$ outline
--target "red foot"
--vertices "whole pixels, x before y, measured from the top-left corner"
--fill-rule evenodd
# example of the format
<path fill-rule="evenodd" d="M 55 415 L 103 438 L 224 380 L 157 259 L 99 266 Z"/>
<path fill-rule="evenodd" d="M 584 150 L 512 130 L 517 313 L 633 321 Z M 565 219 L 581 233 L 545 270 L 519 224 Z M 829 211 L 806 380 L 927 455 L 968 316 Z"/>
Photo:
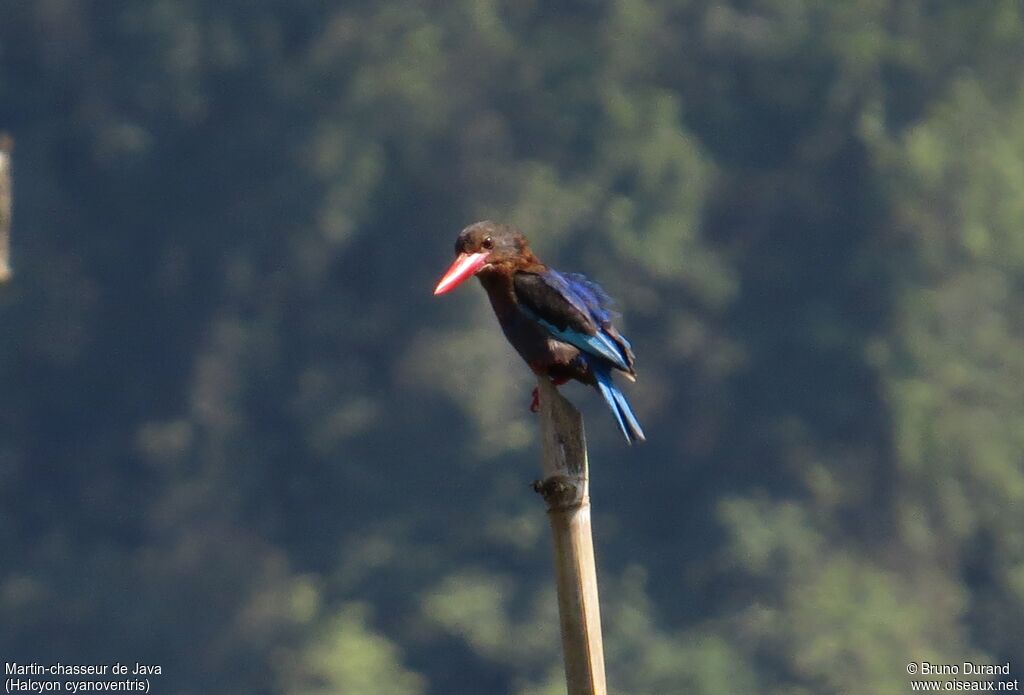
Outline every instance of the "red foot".
<path fill-rule="evenodd" d="M 532 394 L 532 399 L 529 408 L 531 413 L 538 413 L 540 405 L 539 400 L 539 392 L 538 387 L 534 387 Z M 552 378 L 551 381 L 554 386 L 560 386 L 568 382 L 569 378 Z"/>

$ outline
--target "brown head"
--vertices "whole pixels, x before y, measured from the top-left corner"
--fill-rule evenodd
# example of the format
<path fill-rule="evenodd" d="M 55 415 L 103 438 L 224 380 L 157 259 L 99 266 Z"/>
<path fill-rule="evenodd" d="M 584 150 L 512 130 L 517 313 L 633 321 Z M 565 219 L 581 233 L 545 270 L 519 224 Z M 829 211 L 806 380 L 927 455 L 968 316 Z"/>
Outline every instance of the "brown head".
<path fill-rule="evenodd" d="M 539 262 L 530 250 L 527 239 L 514 227 L 489 221 L 481 221 L 467 227 L 460 232 L 455 244 L 456 258 L 439 282 L 434 291 L 435 296 L 450 291 L 470 277 L 478 273 L 504 269 L 512 270 L 518 267 L 531 265 Z"/>

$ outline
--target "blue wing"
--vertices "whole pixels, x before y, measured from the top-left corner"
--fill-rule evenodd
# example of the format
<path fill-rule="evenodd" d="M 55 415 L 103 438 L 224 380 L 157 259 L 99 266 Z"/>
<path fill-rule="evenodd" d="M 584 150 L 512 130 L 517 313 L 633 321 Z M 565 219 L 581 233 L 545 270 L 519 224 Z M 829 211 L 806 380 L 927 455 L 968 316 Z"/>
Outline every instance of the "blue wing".
<path fill-rule="evenodd" d="M 606 360 L 617 369 L 632 375 L 633 356 L 630 345 L 610 324 L 609 296 L 597 285 L 579 274 L 562 274 L 551 269 L 538 273 L 519 272 L 514 276 L 514 288 L 519 305 L 530 317 L 544 327 L 553 337 L 576 347 L 583 352 Z"/>
<path fill-rule="evenodd" d="M 594 379 L 594 384 L 612 411 L 621 430 L 629 443 L 644 441 L 645 436 L 626 398 L 613 382 L 612 369 L 621 370 L 629 379 L 634 376 L 633 366 L 634 358 L 629 342 L 617 332 L 610 322 L 609 298 L 598 285 L 577 274 L 563 274 L 550 270 L 537 273 L 519 272 L 514 277 L 514 289 L 519 306 L 529 317 L 547 330 L 550 335 L 579 349 Z"/>

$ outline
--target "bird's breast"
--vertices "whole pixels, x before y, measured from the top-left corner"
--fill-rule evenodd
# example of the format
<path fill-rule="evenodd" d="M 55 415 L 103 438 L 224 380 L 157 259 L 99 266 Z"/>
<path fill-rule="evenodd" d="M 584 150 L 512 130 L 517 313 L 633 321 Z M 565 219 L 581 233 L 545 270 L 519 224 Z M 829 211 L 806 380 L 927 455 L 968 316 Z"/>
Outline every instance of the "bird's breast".
<path fill-rule="evenodd" d="M 549 371 L 554 368 L 564 367 L 574 362 L 580 353 L 577 348 L 552 337 L 549 332 L 521 310 L 517 310 L 504 321 L 500 321 L 502 329 L 506 337 L 523 359 L 536 371 Z"/>

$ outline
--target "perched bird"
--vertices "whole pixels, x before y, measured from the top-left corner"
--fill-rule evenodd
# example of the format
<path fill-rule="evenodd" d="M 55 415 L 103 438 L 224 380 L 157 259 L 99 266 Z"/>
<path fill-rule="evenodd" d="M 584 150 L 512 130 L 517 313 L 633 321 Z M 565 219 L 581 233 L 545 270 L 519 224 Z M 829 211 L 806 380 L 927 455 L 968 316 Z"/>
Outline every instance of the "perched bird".
<path fill-rule="evenodd" d="M 579 274 L 561 273 L 549 268 L 532 253 L 524 236 L 515 227 L 483 220 L 465 228 L 458 236 L 455 246 L 456 258 L 437 285 L 433 294 L 444 294 L 474 275 L 478 277 L 488 296 L 505 336 L 536 374 L 549 377 L 556 385 L 575 379 L 596 388 L 608 404 L 628 442 L 644 441 L 644 434 L 624 395 L 613 382 L 612 373 L 617 372 L 635 382 L 634 357 L 630 344 L 611 324 L 610 299 L 600 287 Z M 537 394 L 535 389 L 532 409 L 536 408 Z"/>

